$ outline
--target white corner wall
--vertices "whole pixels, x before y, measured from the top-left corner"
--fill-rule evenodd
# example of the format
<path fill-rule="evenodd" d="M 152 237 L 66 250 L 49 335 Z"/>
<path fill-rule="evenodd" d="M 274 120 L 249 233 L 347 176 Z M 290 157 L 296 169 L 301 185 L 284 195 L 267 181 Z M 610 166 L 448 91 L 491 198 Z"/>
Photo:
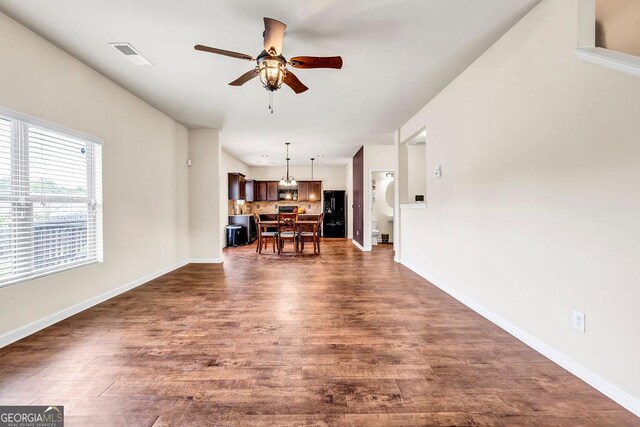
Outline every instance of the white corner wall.
<path fill-rule="evenodd" d="M 189 172 L 189 221 L 190 261 L 198 263 L 217 263 L 222 262 L 221 225 L 221 210 L 220 203 L 222 191 L 220 181 L 222 152 L 219 140 L 219 131 L 215 129 L 189 129 L 189 157 L 192 162 Z"/>
<path fill-rule="evenodd" d="M 0 288 L 0 347 L 183 264 L 189 256 L 188 211 L 187 129 L 0 12 L 0 106 L 103 139 L 104 262 L 75 269 L 47 277 Z"/>
<path fill-rule="evenodd" d="M 578 0 L 545 0 L 400 129 L 403 136 L 427 126 L 428 171 L 440 163 L 444 169 L 442 179 L 428 175 L 427 209 L 402 211 L 401 244 L 402 262 L 564 365 L 640 415 L 640 323 L 637 316 L 640 303 L 640 79 L 578 60 L 573 51 L 577 43 Z M 570 327 L 573 308 L 586 313 L 586 333 L 580 333 Z"/>

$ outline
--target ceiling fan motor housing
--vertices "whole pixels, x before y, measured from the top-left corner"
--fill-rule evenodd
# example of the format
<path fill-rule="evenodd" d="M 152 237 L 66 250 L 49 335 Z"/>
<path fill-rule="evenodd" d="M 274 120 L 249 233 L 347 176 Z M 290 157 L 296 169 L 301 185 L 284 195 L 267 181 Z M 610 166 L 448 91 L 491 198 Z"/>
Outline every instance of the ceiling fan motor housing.
<path fill-rule="evenodd" d="M 258 56 L 257 61 L 260 79 L 265 88 L 270 91 L 276 91 L 281 87 L 286 71 L 286 59 L 281 55 L 277 56 L 269 55 L 265 50 Z"/>

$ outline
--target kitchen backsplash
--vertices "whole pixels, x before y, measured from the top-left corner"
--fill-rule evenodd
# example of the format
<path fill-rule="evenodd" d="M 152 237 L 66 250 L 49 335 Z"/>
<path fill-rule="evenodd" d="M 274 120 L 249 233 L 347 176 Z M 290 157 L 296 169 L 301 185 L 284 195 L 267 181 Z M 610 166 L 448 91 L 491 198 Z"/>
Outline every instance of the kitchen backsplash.
<path fill-rule="evenodd" d="M 292 201 L 291 202 L 283 201 L 273 202 L 275 201 L 261 201 L 257 202 L 246 202 L 242 205 L 238 205 L 238 210 L 237 214 L 250 214 L 254 213 L 263 214 L 272 214 L 278 212 L 278 206 L 296 206 L 301 207 L 306 210 L 306 213 L 311 214 L 320 214 L 322 210 L 320 201 L 311 202 L 311 201 L 302 202 Z M 234 208 L 237 203 L 231 199 L 228 203 L 228 215 L 234 215 Z"/>

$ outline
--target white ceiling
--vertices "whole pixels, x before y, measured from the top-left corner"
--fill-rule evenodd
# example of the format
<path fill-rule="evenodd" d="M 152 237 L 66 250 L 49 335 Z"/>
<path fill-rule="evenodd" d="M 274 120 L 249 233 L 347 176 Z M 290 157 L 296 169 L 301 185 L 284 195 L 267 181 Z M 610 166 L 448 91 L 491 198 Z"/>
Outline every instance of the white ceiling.
<path fill-rule="evenodd" d="M 263 154 L 281 165 L 284 155 L 284 141 L 292 141 L 291 154 L 293 164 L 307 164 L 309 157 L 324 153 L 324 163 L 344 163 L 363 144 L 392 144 L 392 132 L 437 94 L 540 0 L 297 0 L 72 0 L 0 0 L 1 10 L 188 127 L 213 127 L 222 129 L 222 143 L 226 150 L 249 164 L 257 165 L 264 161 Z M 342 55 L 344 62 L 343 70 L 294 70 L 295 74 L 310 90 L 297 96 L 286 86 L 275 94 L 275 115 L 268 112 L 268 94 L 256 79 L 239 88 L 226 85 L 254 66 L 250 62 L 194 51 L 193 46 L 198 43 L 257 56 L 262 51 L 263 16 L 279 19 L 288 25 L 283 52 L 286 58 L 299 55 L 322 56 Z M 109 42 L 129 42 L 152 62 L 153 66 L 135 66 L 109 46 Z"/>

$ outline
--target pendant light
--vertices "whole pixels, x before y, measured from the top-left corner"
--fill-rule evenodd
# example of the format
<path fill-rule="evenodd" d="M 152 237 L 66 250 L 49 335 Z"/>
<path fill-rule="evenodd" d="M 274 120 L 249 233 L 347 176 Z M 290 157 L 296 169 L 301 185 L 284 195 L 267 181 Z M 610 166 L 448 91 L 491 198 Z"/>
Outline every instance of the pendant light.
<path fill-rule="evenodd" d="M 297 183 L 294 177 L 289 175 L 289 164 L 290 160 L 289 155 L 289 148 L 290 142 L 286 142 L 286 151 L 287 155 L 286 160 L 286 176 L 283 176 L 279 183 L 279 188 L 289 190 L 297 188 Z"/>
<path fill-rule="evenodd" d="M 316 200 L 316 196 L 314 192 L 313 193 L 314 184 L 313 186 L 314 176 L 314 162 L 315 158 L 311 158 L 311 191 L 309 195 L 309 199 L 312 200 Z"/>

